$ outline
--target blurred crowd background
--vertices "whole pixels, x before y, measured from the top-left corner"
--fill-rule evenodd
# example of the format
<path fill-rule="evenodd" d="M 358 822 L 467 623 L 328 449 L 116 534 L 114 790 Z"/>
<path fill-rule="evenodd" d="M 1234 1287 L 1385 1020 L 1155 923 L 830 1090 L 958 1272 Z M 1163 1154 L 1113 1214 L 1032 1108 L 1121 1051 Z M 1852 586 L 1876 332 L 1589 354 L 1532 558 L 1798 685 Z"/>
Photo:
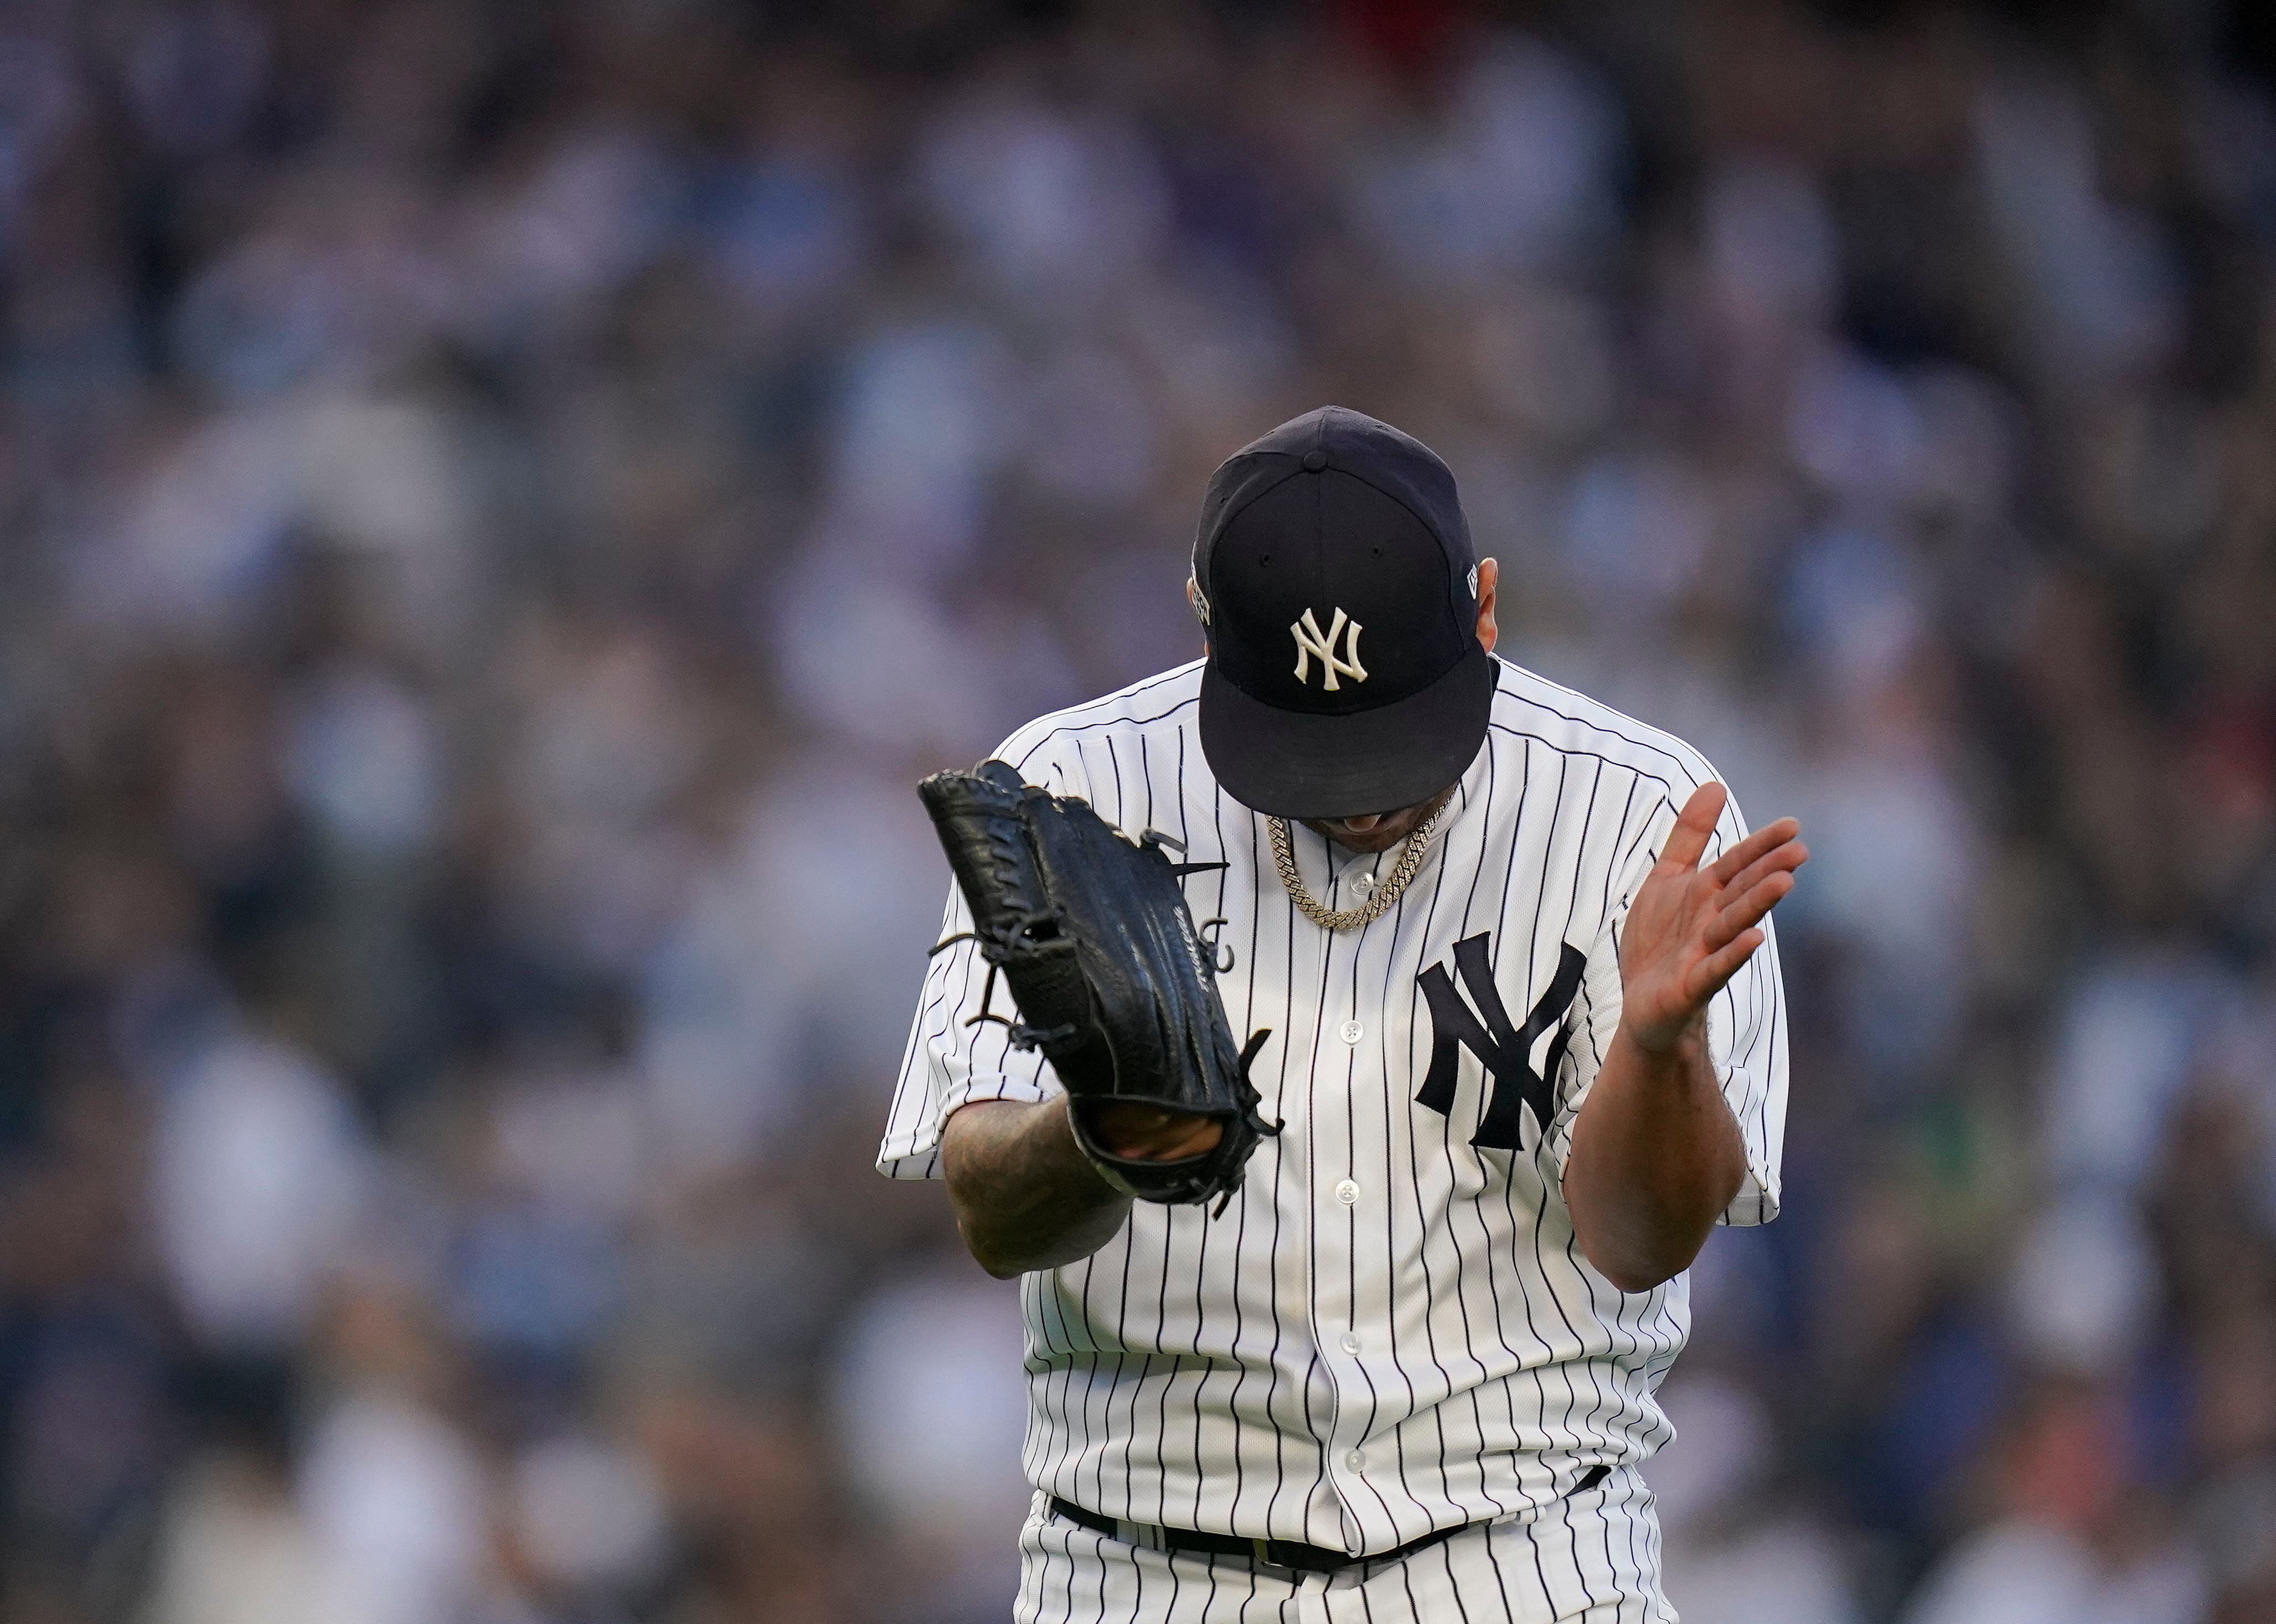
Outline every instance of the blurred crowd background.
<path fill-rule="evenodd" d="M 1779 920 L 1796 1028 L 1783 1219 L 1714 1239 L 1694 1274 L 1699 1333 L 1664 1391 L 1682 1436 L 1658 1461 L 1673 1597 L 1692 1624 L 2248 1624 L 2276 1616 L 2276 20 L 2253 0 L 1840 4 L 1761 0 L 732 4 L 713 0 L 19 0 L 0 14 L 0 1607 L 9 1624 L 961 1624 L 1007 1616 L 1021 1487 L 1016 1301 L 960 1255 L 940 1194 L 869 1171 L 947 878 L 911 788 L 1019 725 L 1197 652 L 1181 591 L 1198 493 L 1218 459 L 1324 400 L 1389 418 L 1445 455 L 1505 582 L 1505 652 L 1699 743 L 1756 818 L 1799 813 L 1817 856 Z"/>

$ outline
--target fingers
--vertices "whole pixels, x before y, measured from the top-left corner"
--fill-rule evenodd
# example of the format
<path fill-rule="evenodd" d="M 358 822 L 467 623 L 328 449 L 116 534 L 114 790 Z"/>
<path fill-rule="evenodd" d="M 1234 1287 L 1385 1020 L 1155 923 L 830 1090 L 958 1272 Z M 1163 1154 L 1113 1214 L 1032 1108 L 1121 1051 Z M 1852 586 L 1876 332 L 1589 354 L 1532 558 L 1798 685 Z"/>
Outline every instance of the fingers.
<path fill-rule="evenodd" d="M 1764 933 L 1756 927 L 1742 930 L 1726 944 L 1693 967 L 1686 979 L 1685 993 L 1693 1005 L 1703 1004 L 1720 990 L 1765 939 Z"/>
<path fill-rule="evenodd" d="M 1172 1160 L 1200 1154 L 1213 1147 L 1222 1135 L 1222 1125 L 1212 1117 L 1145 1106 L 1125 1101 L 1105 1100 L 1094 1103 L 1089 1119 L 1096 1140 L 1111 1153 L 1134 1159 Z"/>
<path fill-rule="evenodd" d="M 1725 882 L 1726 899 L 1744 896 L 1764 879 L 1774 873 L 1794 871 L 1809 859 L 1809 849 L 1799 839 L 1787 839 L 1753 859 L 1735 878 Z M 1720 870 L 1724 864 L 1719 861 L 1714 869 Z"/>
<path fill-rule="evenodd" d="M 1134 1153 L 1138 1159 L 1178 1160 L 1202 1154 L 1214 1148 L 1221 1140 L 1224 1124 L 1210 1117 L 1192 1117 L 1165 1131 L 1164 1135 L 1149 1142 L 1144 1149 Z"/>
<path fill-rule="evenodd" d="M 1769 875 L 1743 895 L 1726 903 L 1703 930 L 1703 942 L 1711 954 L 1757 923 L 1793 889 L 1796 880 L 1791 871 L 1780 870 Z"/>
<path fill-rule="evenodd" d="M 1677 868 L 1687 872 L 1696 869 L 1714 831 L 1728 793 L 1721 784 L 1711 781 L 1696 790 L 1684 805 L 1663 847 L 1658 866 Z"/>
<path fill-rule="evenodd" d="M 1799 834 L 1800 823 L 1793 817 L 1783 817 L 1756 831 L 1720 856 L 1709 870 L 1718 884 L 1728 885 L 1741 872 L 1768 853 L 1794 839 Z"/>

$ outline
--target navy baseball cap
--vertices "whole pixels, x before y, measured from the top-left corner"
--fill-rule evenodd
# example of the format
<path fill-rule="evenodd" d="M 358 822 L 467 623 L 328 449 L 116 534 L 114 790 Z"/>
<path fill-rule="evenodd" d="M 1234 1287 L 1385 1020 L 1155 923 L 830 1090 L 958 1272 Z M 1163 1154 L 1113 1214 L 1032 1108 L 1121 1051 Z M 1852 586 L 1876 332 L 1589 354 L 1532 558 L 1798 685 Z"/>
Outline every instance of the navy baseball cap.
<path fill-rule="evenodd" d="M 1235 453 L 1215 471 L 1204 496 L 1192 566 L 1210 649 L 1201 692 L 1200 739 L 1211 770 L 1229 794 L 1256 810 L 1288 818 L 1337 818 L 1395 810 L 1424 801 L 1456 780 L 1476 755 L 1486 736 L 1497 667 L 1476 637 L 1476 554 L 1450 468 L 1418 440 L 1365 414 L 1330 405 L 1290 421 Z"/>

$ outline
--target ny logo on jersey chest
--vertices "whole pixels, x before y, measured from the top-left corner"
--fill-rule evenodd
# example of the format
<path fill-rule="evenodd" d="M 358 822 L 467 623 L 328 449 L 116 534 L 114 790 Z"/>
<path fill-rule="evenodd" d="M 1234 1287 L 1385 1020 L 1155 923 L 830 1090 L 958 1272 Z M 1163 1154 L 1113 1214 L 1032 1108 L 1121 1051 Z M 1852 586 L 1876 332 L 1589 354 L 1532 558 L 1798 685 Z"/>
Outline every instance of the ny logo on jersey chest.
<path fill-rule="evenodd" d="M 1478 1149 L 1519 1150 L 1520 1106 L 1531 1109 L 1539 1133 L 1545 1133 L 1552 1119 L 1552 1082 L 1571 1038 L 1563 1019 L 1577 996 L 1585 966 L 1585 955 L 1569 944 L 1562 945 L 1555 976 L 1521 1028 L 1514 1027 L 1499 997 L 1490 964 L 1488 935 L 1480 934 L 1456 943 L 1452 955 L 1470 1003 L 1466 1004 L 1444 964 L 1434 964 L 1417 978 L 1429 1006 L 1433 1029 L 1431 1059 L 1416 1104 L 1451 1118 L 1455 1098 L 1460 1050 L 1466 1047 L 1479 1059 L 1486 1074 L 1490 1098 L 1470 1144 Z M 1530 1065 L 1534 1046 L 1554 1028 L 1541 1070 Z"/>

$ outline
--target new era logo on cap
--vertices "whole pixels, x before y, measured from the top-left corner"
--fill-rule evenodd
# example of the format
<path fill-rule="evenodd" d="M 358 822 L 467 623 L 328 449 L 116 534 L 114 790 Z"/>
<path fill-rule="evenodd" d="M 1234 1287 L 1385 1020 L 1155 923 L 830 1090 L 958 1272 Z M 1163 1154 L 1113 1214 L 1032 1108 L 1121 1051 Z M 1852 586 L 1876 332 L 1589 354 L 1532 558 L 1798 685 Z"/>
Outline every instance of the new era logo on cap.
<path fill-rule="evenodd" d="M 1280 816 L 1333 817 L 1395 809 L 1425 799 L 1457 778 L 1483 741 L 1494 666 L 1476 640 L 1476 558 L 1450 469 L 1418 441 L 1364 414 L 1330 406 L 1292 421 L 1233 456 L 1215 474 L 1205 495 L 1195 558 L 1195 603 L 1209 629 L 1210 660 L 1201 699 L 1202 745 L 1220 784 L 1247 805 Z"/>

